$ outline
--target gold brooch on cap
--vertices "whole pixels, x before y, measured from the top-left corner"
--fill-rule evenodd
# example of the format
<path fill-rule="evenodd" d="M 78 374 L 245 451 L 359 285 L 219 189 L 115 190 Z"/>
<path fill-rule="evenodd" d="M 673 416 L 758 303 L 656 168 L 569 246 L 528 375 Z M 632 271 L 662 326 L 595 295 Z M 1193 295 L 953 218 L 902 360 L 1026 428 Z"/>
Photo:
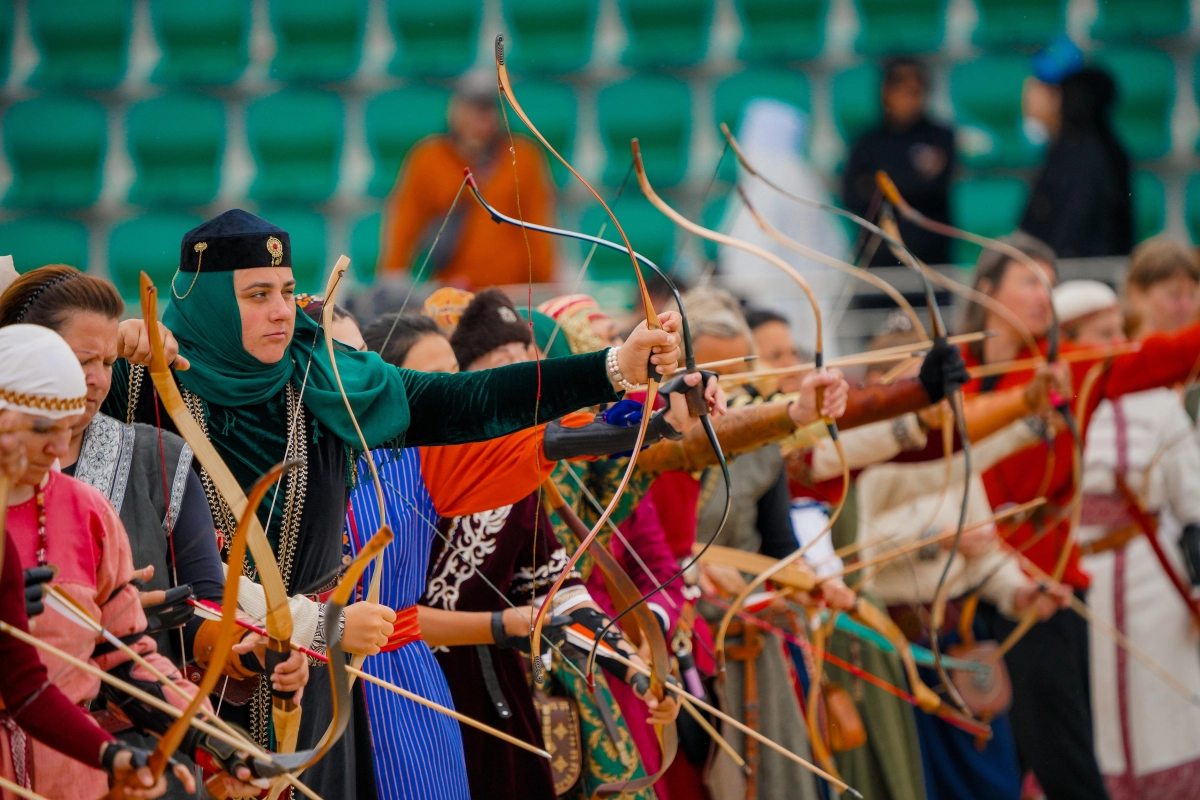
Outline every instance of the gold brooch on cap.
<path fill-rule="evenodd" d="M 197 242 L 192 249 L 198 254 L 197 267 L 192 281 L 187 291 L 183 295 L 179 295 L 175 287 L 174 281 L 180 269 L 172 276 L 171 285 L 172 293 L 177 299 L 182 300 L 186 298 L 191 292 L 194 287 L 200 273 L 203 252 L 208 248 L 207 242 Z"/>
<path fill-rule="evenodd" d="M 283 245 L 279 238 L 272 236 L 266 240 L 266 247 L 271 257 L 271 266 L 280 266 L 283 255 Z"/>

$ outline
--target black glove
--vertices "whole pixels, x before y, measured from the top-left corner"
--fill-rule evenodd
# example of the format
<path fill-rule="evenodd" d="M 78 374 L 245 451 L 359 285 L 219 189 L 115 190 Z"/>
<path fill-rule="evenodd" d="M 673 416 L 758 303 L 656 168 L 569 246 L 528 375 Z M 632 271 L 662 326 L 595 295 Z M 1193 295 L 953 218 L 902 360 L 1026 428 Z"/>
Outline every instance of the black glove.
<path fill-rule="evenodd" d="M 116 739 L 106 747 L 101 756 L 101 768 L 111 777 L 115 777 L 114 773 L 116 757 L 123 751 L 127 751 L 131 754 L 130 763 L 131 768 L 137 769 L 148 766 L 152 752 L 133 746 Z M 169 758 L 167 766 L 168 771 L 180 763 L 173 758 Z"/>
<path fill-rule="evenodd" d="M 50 581 L 55 576 L 55 571 L 51 567 L 39 566 L 23 570 L 25 593 L 25 608 L 27 617 L 32 618 L 44 612 L 44 584 Z"/>
<path fill-rule="evenodd" d="M 1181 549 L 1185 566 L 1192 586 L 1200 586 L 1200 524 L 1190 523 L 1183 527 L 1179 540 L 1179 545 Z"/>
<path fill-rule="evenodd" d="M 961 385 L 970 381 L 970 377 L 958 346 L 949 343 L 943 336 L 935 339 L 930 351 L 924 359 L 918 377 L 928 396 L 931 404 L 939 402 L 948 394 L 953 392 Z"/>
<path fill-rule="evenodd" d="M 495 646 L 515 649 L 526 654 L 530 654 L 530 637 L 509 635 L 505 630 L 503 622 L 503 610 L 493 611 L 491 618 L 491 630 Z M 552 616 L 543 623 L 542 636 L 543 640 L 556 647 L 562 646 L 566 639 L 565 627 L 571 623 L 571 618 L 566 616 Z"/>
<path fill-rule="evenodd" d="M 224 772 L 238 779 L 239 767 L 245 766 L 250 772 L 250 779 L 256 785 L 264 779 L 275 777 L 283 772 L 283 767 L 276 764 L 269 764 L 247 755 L 225 741 L 214 738 L 190 727 L 180 747 L 180 751 L 192 754 L 194 762 L 209 771 Z M 238 726 L 231 725 L 249 741 L 253 741 L 249 734 Z"/>
<path fill-rule="evenodd" d="M 658 393 L 663 396 L 675 393 L 683 394 L 687 399 L 691 416 L 696 417 L 708 415 L 708 406 L 704 394 L 707 385 L 710 379 L 718 376 L 716 372 L 704 370 L 698 370 L 702 380 L 695 386 L 690 386 L 683 381 L 687 374 L 681 374 L 661 384 Z"/>
<path fill-rule="evenodd" d="M 166 590 L 164 602 L 143 607 L 147 620 L 146 634 L 151 634 L 184 626 L 194 617 L 195 609 L 189 602 L 193 595 L 191 585 L 183 585 Z"/>

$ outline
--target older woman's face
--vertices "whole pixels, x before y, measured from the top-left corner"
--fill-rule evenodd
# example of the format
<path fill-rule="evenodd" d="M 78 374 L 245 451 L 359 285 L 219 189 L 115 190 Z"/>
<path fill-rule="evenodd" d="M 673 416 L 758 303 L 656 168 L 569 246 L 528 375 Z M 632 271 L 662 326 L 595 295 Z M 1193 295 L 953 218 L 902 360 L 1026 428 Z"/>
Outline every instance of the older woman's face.
<path fill-rule="evenodd" d="M 698 364 L 737 358 L 743 358 L 751 353 L 749 342 L 742 336 L 724 338 L 709 334 L 702 334 L 695 337 L 693 341 L 694 352 Z M 714 371 L 720 374 L 733 374 L 744 370 L 745 366 L 734 363 L 715 367 Z"/>
<path fill-rule="evenodd" d="M 759 355 L 759 362 L 763 368 L 770 369 L 793 367 L 801 363 L 800 357 L 792 337 L 790 328 L 786 323 L 778 321 L 769 321 L 758 326 L 753 332 Z M 779 377 L 779 390 L 785 393 L 799 392 L 803 377 L 800 372 Z"/>
<path fill-rule="evenodd" d="M 1123 314 L 1119 308 L 1112 308 L 1093 313 L 1073 327 L 1073 336 L 1072 341 L 1078 345 L 1092 347 L 1121 343 L 1125 341 L 1123 326 Z"/>
<path fill-rule="evenodd" d="M 535 360 L 534 344 L 526 344 L 519 342 L 511 342 L 500 346 L 477 358 L 465 367 L 466 371 L 475 371 L 503 366 L 511 364 Z"/>
<path fill-rule="evenodd" d="M 81 415 L 77 415 L 55 420 L 14 411 L 15 417 L 10 424 L 18 429 L 16 436 L 20 446 L 24 449 L 27 461 L 26 471 L 16 482 L 35 486 L 41 483 L 56 461 L 65 456 L 69 449 L 72 430 L 78 423 Z"/>
<path fill-rule="evenodd" d="M 87 399 L 85 412 L 79 418 L 77 424 L 84 428 L 91 422 L 107 395 L 111 386 L 112 368 L 117 356 L 118 321 L 93 312 L 78 312 L 71 315 L 58 332 L 72 349 L 84 371 L 87 388 Z"/>

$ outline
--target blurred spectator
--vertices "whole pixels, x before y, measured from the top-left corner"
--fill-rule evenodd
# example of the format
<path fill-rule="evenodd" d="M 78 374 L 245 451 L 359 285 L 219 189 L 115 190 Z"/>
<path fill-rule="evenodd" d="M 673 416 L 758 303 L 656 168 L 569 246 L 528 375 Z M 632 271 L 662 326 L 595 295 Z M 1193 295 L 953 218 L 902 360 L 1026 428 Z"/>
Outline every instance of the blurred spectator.
<path fill-rule="evenodd" d="M 759 355 L 758 364 L 765 369 L 775 369 L 793 367 L 803 363 L 800 352 L 796 346 L 786 317 L 771 310 L 748 307 L 744 309 L 744 317 L 752 332 Z M 779 391 L 785 393 L 798 392 L 804 376 L 801 372 L 779 376 L 778 383 Z"/>
<path fill-rule="evenodd" d="M 1131 339 L 1140 339 L 1154 332 L 1171 333 L 1195 321 L 1199 310 L 1197 293 L 1200 288 L 1200 258 L 1192 248 L 1182 242 L 1166 236 L 1158 236 L 1144 242 L 1134 249 L 1130 261 L 1130 268 L 1126 278 L 1126 329 Z"/>
<path fill-rule="evenodd" d="M 385 275 L 418 269 L 426 251 L 431 247 L 463 181 L 463 169 L 470 166 L 485 198 L 500 211 L 533 223 L 551 224 L 554 191 L 545 159 L 536 143 L 516 135 L 513 152 L 498 109 L 495 77 L 474 72 L 463 78 L 448 108 L 449 134 L 426 137 L 409 151 L 385 210 L 379 273 Z M 550 281 L 554 273 L 554 250 L 549 236 L 529 232 L 527 248 L 525 232 L 514 226 L 496 225 L 465 189 L 443 231 L 422 278 L 480 288 L 496 285 Z"/>
<path fill-rule="evenodd" d="M 956 161 L 954 135 L 949 127 L 932 121 L 927 114 L 928 77 L 924 66 L 915 59 L 904 57 L 890 60 L 885 68 L 881 92 L 883 122 L 879 127 L 863 135 L 852 147 L 844 172 L 843 199 L 846 208 L 865 217 L 876 195 L 876 172 L 882 170 L 888 173 L 905 199 L 915 208 L 935 220 L 949 222 L 949 187 Z M 931 264 L 947 263 L 949 259 L 949 243 L 946 238 L 900 221 L 900 232 L 907 246 L 918 259 Z M 879 247 L 871 263 L 875 266 L 899 264 L 886 247 Z"/>
<path fill-rule="evenodd" d="M 1034 75 L 1025 81 L 1022 102 L 1026 133 L 1035 141 L 1044 136 L 1049 143 L 1046 160 L 1033 185 L 1029 203 L 1021 222 L 1021 228 L 1049 244 L 1061 258 L 1127 255 L 1133 246 L 1132 208 L 1130 198 L 1130 160 L 1111 128 L 1110 116 L 1117 92 L 1112 78 L 1099 68 L 1082 68 L 1082 55 L 1068 41 L 1058 40 L 1034 60 Z"/>
<path fill-rule="evenodd" d="M 818 201 L 831 202 L 825 182 L 803 156 L 810 118 L 794 106 L 772 99 L 758 99 L 747 104 L 739 129 L 739 142 L 750 163 L 770 173 L 771 180 L 794 194 Z M 779 269 L 755 255 L 733 248 L 720 248 L 720 285 L 759 307 L 784 316 L 799 342 L 809 348 L 815 347 L 815 322 L 809 301 L 798 284 L 781 275 Z M 845 258 L 848 245 L 844 226 L 828 212 L 796 203 L 743 172 L 739 186 L 744 198 L 769 225 L 808 248 L 839 259 Z M 808 281 L 822 310 L 835 309 L 848 279 L 846 274 L 823 265 L 776 242 L 766 233 L 743 203 L 738 203 L 729 234 L 771 251 L 790 264 Z M 832 357 L 837 355 L 832 319 L 824 319 L 825 355 Z"/>

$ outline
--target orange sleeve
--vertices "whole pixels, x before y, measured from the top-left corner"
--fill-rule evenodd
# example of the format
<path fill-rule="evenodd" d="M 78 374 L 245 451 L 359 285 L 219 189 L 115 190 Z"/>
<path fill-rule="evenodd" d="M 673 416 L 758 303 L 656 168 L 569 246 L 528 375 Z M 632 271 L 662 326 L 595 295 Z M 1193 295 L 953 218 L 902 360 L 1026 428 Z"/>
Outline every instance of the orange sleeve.
<path fill-rule="evenodd" d="M 406 158 L 399 177 L 385 208 L 381 253 L 378 269 L 379 273 L 395 273 L 407 270 L 417 241 L 433 216 L 433 209 L 426 200 L 429 194 L 420 187 L 427 187 L 433 171 L 426 167 L 435 156 L 431 141 L 415 145 Z"/>
<path fill-rule="evenodd" d="M 494 509 L 517 502 L 536 490 L 558 462 L 545 460 L 542 443 L 545 424 L 505 436 L 481 442 L 420 448 L 422 476 L 438 513 L 444 517 L 455 517 Z"/>

